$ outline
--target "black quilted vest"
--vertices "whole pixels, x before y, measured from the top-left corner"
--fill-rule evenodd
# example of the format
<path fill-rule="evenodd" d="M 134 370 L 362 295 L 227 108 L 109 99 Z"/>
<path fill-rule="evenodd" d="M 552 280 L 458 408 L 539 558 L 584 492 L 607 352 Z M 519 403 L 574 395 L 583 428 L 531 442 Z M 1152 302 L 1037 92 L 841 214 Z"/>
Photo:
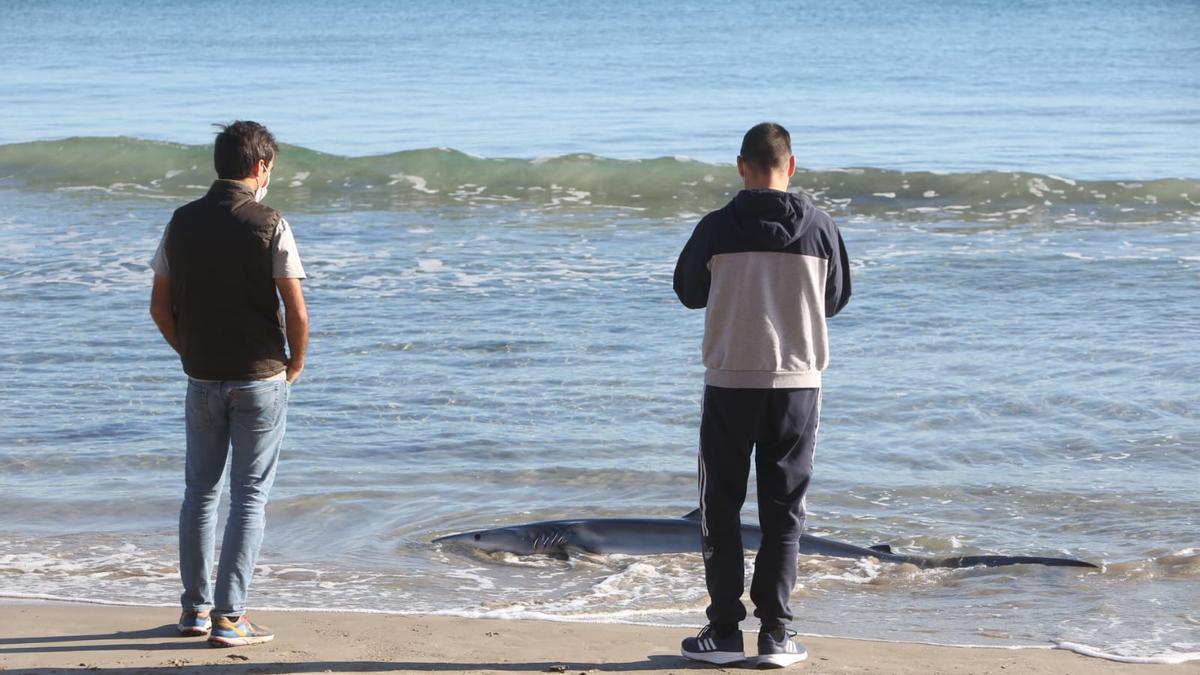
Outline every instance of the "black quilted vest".
<path fill-rule="evenodd" d="M 271 242 L 281 217 L 277 211 L 254 201 L 252 190 L 236 180 L 217 180 L 203 197 L 176 210 L 169 225 L 166 247 L 170 283 L 184 370 L 190 377 L 207 380 L 239 380 L 264 379 L 286 370 L 285 337 L 273 272 Z"/>

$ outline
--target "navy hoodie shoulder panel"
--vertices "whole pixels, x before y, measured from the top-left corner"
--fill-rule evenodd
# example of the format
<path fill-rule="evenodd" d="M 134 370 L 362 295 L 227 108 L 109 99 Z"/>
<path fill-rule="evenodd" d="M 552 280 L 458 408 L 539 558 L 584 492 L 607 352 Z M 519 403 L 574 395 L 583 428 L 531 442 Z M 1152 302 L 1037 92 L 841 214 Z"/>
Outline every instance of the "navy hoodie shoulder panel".
<path fill-rule="evenodd" d="M 713 254 L 753 251 L 773 251 L 809 255 L 828 259 L 834 250 L 827 244 L 831 234 L 836 234 L 836 227 L 828 214 L 816 207 L 807 195 L 762 189 L 740 191 L 727 206 L 713 214 L 722 214 L 723 226 L 718 228 Z"/>

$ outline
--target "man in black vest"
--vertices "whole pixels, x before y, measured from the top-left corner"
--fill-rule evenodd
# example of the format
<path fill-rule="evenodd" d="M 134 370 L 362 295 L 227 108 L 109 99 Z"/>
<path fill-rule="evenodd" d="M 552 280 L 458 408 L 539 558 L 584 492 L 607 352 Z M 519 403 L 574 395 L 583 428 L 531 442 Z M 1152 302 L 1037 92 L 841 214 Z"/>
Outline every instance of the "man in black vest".
<path fill-rule="evenodd" d="M 237 646 L 270 641 L 274 633 L 246 619 L 245 600 L 263 536 L 267 501 L 284 436 L 290 387 L 303 370 L 308 337 L 308 318 L 300 282 L 305 276 L 290 227 L 277 211 L 262 204 L 279 149 L 269 130 L 255 122 L 239 121 L 222 128 L 215 141 L 214 162 L 218 177 L 206 195 L 176 210 L 151 263 L 155 273 L 150 312 L 164 338 L 179 355 L 189 379 L 185 411 L 187 434 L 185 493 L 179 524 L 183 611 L 178 627 L 183 635 L 207 635 L 212 646 Z M 226 463 L 230 460 L 231 504 L 218 563 L 215 593 L 211 583 L 218 505 Z M 286 321 L 279 313 L 279 297 L 283 299 Z"/>

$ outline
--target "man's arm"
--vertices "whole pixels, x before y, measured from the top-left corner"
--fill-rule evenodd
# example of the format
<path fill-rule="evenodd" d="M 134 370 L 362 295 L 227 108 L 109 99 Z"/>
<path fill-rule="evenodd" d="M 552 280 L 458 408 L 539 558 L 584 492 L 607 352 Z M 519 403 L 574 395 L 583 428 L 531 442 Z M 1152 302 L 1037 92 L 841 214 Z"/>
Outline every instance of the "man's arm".
<path fill-rule="evenodd" d="M 275 282 L 285 307 L 286 336 L 290 355 L 287 369 L 286 380 L 292 384 L 299 376 L 304 368 L 309 332 L 309 322 L 307 310 L 301 286 L 301 280 L 297 278 L 276 278 Z"/>
<path fill-rule="evenodd" d="M 169 278 L 155 273 L 150 304 L 150 314 L 163 337 L 178 354 L 181 350 L 176 328 L 176 323 L 172 307 L 173 302 L 171 292 Z"/>
<path fill-rule="evenodd" d="M 706 307 L 711 280 L 711 273 L 708 266 L 710 255 L 707 230 L 703 219 L 695 229 L 678 258 L 674 273 L 673 287 L 681 303 L 692 310 Z"/>
<path fill-rule="evenodd" d="M 833 231 L 825 292 L 825 314 L 827 318 L 832 317 L 839 313 L 851 299 L 852 287 L 849 260 L 840 231 L 831 223 Z"/>

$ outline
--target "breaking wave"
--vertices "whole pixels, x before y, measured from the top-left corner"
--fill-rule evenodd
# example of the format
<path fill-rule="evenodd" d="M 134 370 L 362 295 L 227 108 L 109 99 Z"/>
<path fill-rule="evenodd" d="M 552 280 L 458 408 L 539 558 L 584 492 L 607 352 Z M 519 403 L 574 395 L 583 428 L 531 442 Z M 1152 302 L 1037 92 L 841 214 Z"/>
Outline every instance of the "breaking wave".
<path fill-rule="evenodd" d="M 445 148 L 409 150 L 374 156 L 346 157 L 285 145 L 271 184 L 271 203 L 287 210 L 329 211 L 511 204 L 526 207 L 629 209 L 655 215 L 704 212 L 721 204 L 741 186 L 735 167 L 677 157 L 625 160 L 582 154 L 533 159 L 479 157 Z M 906 219 L 982 222 L 1200 222 L 1200 179 L 1080 180 L 1051 175 L 1002 171 L 945 173 L 863 168 L 829 170 L 798 170 L 792 185 L 812 195 L 825 208 L 840 214 Z M 28 189 L 176 199 L 204 190 L 213 177 L 210 147 L 117 137 L 83 138 L 0 145 L 0 185 Z"/>

